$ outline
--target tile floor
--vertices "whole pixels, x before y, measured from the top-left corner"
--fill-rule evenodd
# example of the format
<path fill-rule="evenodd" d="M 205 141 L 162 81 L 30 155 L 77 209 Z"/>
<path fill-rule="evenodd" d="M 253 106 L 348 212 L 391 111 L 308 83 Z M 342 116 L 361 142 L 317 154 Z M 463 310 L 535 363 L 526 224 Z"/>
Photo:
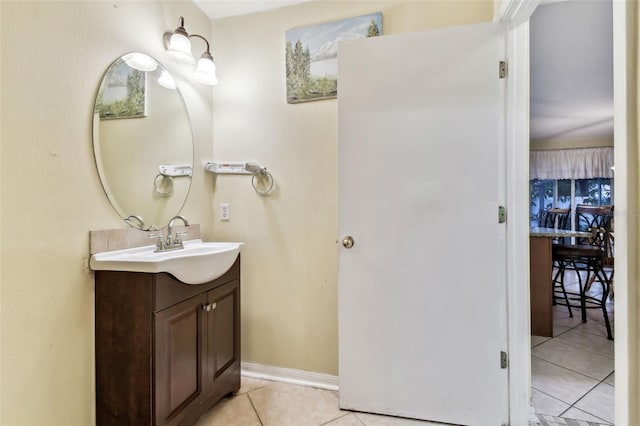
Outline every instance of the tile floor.
<path fill-rule="evenodd" d="M 613 341 L 607 341 L 604 323 L 600 311 L 590 309 L 587 323 L 582 323 L 576 310 L 573 319 L 569 317 L 566 307 L 556 306 L 553 338 L 532 336 L 532 390 L 534 407 L 541 426 L 569 425 L 574 426 L 588 426 L 614 423 L 614 356 Z M 339 410 L 338 392 L 333 391 L 242 377 L 242 387 L 236 396 L 224 399 L 200 419 L 196 426 L 413 426 L 438 425 L 436 423 Z M 595 285 L 592 291 L 596 292 L 599 286 Z"/>
<path fill-rule="evenodd" d="M 364 426 L 418 426 L 441 425 L 437 423 L 339 410 L 338 392 L 321 389 L 249 378 L 243 376 L 240 390 L 236 396 L 224 399 L 200 419 L 196 426 Z"/>
<path fill-rule="evenodd" d="M 531 336 L 532 351 L 532 390 L 534 407 L 537 414 L 563 417 L 607 424 L 614 424 L 614 391 L 615 387 L 614 368 L 614 342 L 607 339 L 602 311 L 596 309 L 588 310 L 588 318 L 586 323 L 581 322 L 579 309 L 574 309 L 574 318 L 569 317 L 567 308 L 563 306 L 554 306 L 554 338 Z M 577 280 L 574 274 L 567 274 L 567 279 L 573 278 L 566 287 L 568 291 L 577 291 Z M 595 283 L 588 294 L 596 295 L 601 291 L 599 283 Z M 613 328 L 613 301 L 607 303 L 611 322 Z"/>

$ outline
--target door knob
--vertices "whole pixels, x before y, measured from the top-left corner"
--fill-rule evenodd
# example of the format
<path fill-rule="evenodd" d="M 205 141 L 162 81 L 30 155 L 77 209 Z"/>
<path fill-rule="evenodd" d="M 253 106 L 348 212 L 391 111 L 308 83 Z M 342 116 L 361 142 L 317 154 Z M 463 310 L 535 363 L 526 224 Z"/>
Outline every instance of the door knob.
<path fill-rule="evenodd" d="M 345 248 L 352 248 L 354 244 L 354 241 L 352 237 L 351 236 L 347 236 L 343 238 L 342 243 Z"/>

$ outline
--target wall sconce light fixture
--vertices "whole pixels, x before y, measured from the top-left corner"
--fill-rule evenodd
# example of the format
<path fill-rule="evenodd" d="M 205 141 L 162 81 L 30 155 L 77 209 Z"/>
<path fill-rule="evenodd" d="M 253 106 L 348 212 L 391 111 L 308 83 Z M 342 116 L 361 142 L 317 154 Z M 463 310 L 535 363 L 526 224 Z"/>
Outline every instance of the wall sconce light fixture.
<path fill-rule="evenodd" d="M 166 32 L 163 37 L 164 45 L 168 55 L 177 61 L 192 64 L 195 62 L 192 54 L 190 38 L 196 37 L 202 39 L 206 44 L 206 50 L 201 56 L 197 63 L 196 69 L 193 75 L 196 80 L 200 83 L 213 86 L 219 83 L 215 73 L 215 65 L 210 50 L 209 43 L 206 38 L 198 34 L 188 34 L 184 27 L 184 18 L 180 17 L 177 29 L 173 32 Z"/>

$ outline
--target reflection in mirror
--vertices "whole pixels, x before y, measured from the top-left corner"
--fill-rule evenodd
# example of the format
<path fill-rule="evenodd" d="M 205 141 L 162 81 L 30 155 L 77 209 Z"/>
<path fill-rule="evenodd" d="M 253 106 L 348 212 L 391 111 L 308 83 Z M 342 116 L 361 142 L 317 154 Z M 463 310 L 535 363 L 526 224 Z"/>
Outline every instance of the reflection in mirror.
<path fill-rule="evenodd" d="M 97 168 L 104 190 L 113 207 L 128 224 L 138 229 L 149 230 L 159 229 L 167 225 L 170 218 L 178 214 L 186 201 L 190 185 L 193 165 L 193 141 L 190 121 L 185 103 L 174 79 L 162 65 L 150 56 L 139 53 L 130 53 L 114 61 L 105 73 L 96 98 L 93 121 L 93 144 Z"/>

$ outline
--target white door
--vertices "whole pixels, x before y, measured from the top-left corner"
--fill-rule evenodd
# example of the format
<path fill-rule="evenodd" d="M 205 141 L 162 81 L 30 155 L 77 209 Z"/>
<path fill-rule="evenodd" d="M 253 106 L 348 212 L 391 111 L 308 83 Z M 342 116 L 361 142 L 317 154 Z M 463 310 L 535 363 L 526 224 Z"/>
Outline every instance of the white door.
<path fill-rule="evenodd" d="M 505 254 L 505 225 L 498 222 L 498 205 L 504 203 L 503 95 L 505 82 L 497 76 L 504 40 L 500 25 L 491 23 L 446 29 L 341 42 L 339 50 L 339 217 L 340 243 L 347 236 L 353 237 L 353 248 L 339 247 L 339 383 L 341 408 L 475 426 L 508 424 L 508 371 L 501 367 L 501 352 L 507 349 Z"/>

